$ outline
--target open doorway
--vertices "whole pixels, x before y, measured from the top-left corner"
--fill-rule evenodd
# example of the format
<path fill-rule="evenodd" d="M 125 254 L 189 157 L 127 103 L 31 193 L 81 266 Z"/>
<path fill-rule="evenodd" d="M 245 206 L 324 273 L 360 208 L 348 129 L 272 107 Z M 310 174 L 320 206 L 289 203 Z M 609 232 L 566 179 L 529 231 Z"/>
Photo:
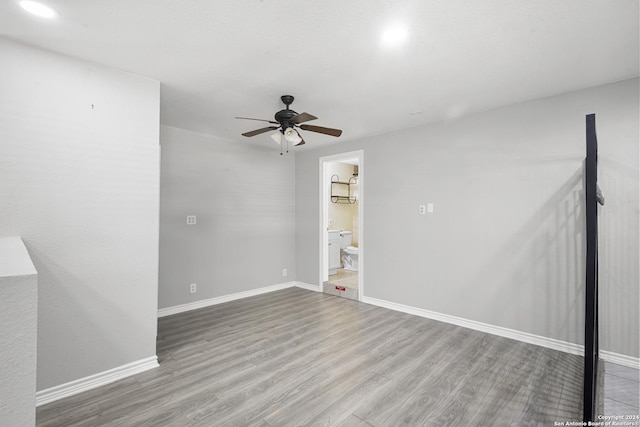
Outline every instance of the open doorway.
<path fill-rule="evenodd" d="M 361 301 L 363 293 L 363 254 L 364 250 L 363 239 L 363 189 L 364 179 L 363 150 L 320 158 L 320 172 L 321 218 L 320 225 L 321 243 L 320 282 L 323 292 Z"/>

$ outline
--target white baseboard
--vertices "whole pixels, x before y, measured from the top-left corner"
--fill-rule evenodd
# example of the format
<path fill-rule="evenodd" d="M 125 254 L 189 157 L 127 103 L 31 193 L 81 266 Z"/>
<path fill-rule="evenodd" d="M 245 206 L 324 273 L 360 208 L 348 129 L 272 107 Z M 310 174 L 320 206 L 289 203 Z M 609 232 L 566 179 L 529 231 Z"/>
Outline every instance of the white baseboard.
<path fill-rule="evenodd" d="M 640 370 L 640 358 L 628 356 L 604 350 L 600 350 L 599 355 L 602 360 L 624 366 Z"/>
<path fill-rule="evenodd" d="M 160 309 L 158 311 L 158 317 L 163 317 L 202 308 L 253 296 L 293 287 L 298 282 L 288 282 L 236 293 L 213 298 L 201 300 L 189 303 L 174 306 Z"/>
<path fill-rule="evenodd" d="M 491 334 L 508 338 L 576 355 L 584 356 L 584 346 L 577 344 L 541 336 L 498 326 L 466 319 L 431 311 L 386 301 L 368 297 L 363 297 L 362 302 L 402 312 L 448 323 Z"/>
<path fill-rule="evenodd" d="M 317 285 L 313 285 L 308 283 L 296 281 L 293 286 L 308 290 L 316 292 L 322 292 L 322 291 L 321 287 Z"/>
<path fill-rule="evenodd" d="M 36 406 L 40 406 L 64 398 L 99 387 L 136 374 L 158 367 L 157 356 L 153 356 L 148 358 L 140 360 L 127 364 L 96 374 L 36 392 Z"/>
<path fill-rule="evenodd" d="M 362 302 L 422 317 L 440 321 L 495 335 L 504 337 L 580 356 L 584 355 L 584 345 L 572 343 L 497 326 L 422 309 L 378 299 L 367 297 L 363 297 Z M 640 358 L 620 354 L 604 350 L 599 350 L 599 357 L 603 360 L 636 369 L 640 369 Z"/>

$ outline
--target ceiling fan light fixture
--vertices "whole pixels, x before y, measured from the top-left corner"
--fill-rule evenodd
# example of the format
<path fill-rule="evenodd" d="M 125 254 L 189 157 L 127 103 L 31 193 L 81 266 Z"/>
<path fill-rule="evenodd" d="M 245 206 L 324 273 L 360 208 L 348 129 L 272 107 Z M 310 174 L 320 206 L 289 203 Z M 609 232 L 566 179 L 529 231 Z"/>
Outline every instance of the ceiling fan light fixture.
<path fill-rule="evenodd" d="M 270 135 L 272 139 L 273 139 L 275 143 L 280 144 L 282 139 L 282 133 L 279 131 L 277 131 Z"/>
<path fill-rule="evenodd" d="M 284 131 L 284 136 L 286 140 L 294 145 L 294 146 L 300 144 L 302 141 L 302 139 L 296 130 L 290 127 Z"/>

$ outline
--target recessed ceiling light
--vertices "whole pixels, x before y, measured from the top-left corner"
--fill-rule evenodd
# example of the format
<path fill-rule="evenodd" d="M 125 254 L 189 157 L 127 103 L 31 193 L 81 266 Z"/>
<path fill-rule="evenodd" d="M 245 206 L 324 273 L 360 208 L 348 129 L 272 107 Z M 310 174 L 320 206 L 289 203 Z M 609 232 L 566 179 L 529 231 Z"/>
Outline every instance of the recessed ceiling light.
<path fill-rule="evenodd" d="M 386 28 L 383 32 L 381 37 L 381 41 L 383 45 L 393 47 L 402 45 L 407 39 L 409 34 L 407 28 L 402 25 L 396 24 Z"/>
<path fill-rule="evenodd" d="M 41 3 L 34 1 L 28 0 L 24 0 L 19 3 L 22 8 L 28 12 L 37 16 L 50 19 L 58 18 L 58 13 L 53 9 Z"/>

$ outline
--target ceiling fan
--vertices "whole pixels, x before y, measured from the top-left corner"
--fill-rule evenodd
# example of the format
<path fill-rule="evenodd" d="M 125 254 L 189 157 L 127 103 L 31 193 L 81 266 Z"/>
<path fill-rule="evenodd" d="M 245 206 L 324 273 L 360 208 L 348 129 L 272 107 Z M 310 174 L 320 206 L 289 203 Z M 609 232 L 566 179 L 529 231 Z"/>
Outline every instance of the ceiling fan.
<path fill-rule="evenodd" d="M 243 133 L 242 135 L 246 137 L 250 137 L 271 131 L 276 130 L 271 136 L 274 141 L 282 146 L 282 142 L 290 143 L 295 146 L 306 144 L 297 128 L 308 131 L 315 132 L 338 137 L 342 134 L 342 130 L 312 125 L 302 124 L 306 122 L 317 119 L 317 117 L 305 112 L 299 114 L 288 107 L 293 103 L 294 97 L 290 95 L 283 95 L 280 100 L 285 104 L 286 108 L 275 113 L 275 121 L 271 120 L 258 119 L 245 117 L 236 117 L 236 119 L 242 119 L 268 122 L 274 125 Z"/>

